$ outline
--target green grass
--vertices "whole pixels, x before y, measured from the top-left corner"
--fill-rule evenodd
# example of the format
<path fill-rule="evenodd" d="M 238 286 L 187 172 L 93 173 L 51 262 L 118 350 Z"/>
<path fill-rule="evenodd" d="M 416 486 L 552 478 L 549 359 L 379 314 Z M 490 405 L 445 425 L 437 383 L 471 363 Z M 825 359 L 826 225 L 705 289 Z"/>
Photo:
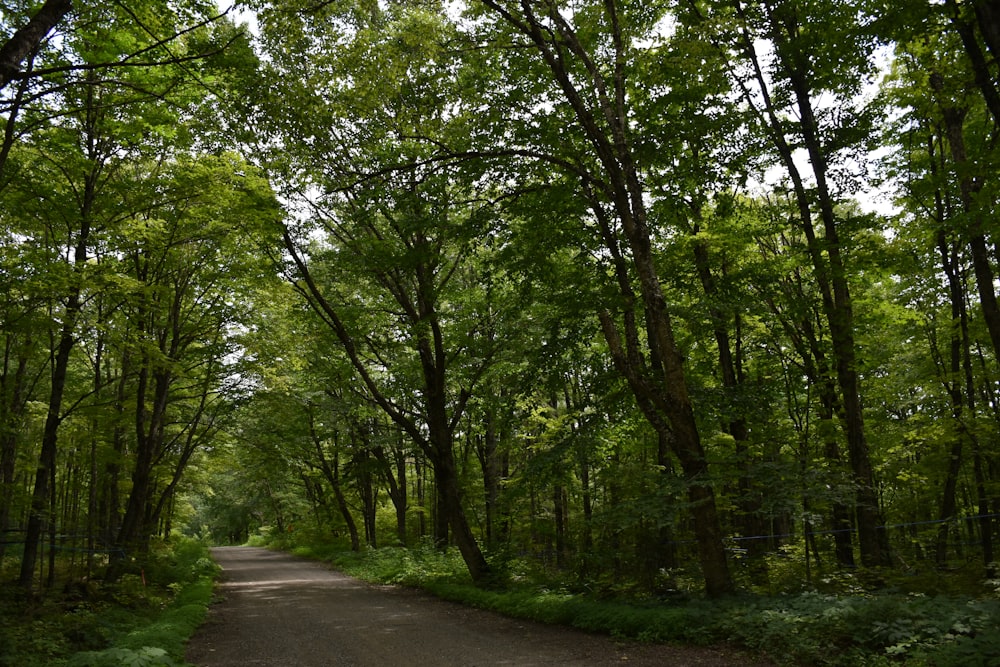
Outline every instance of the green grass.
<path fill-rule="evenodd" d="M 510 559 L 502 564 L 507 586 L 489 589 L 473 586 L 455 549 L 442 552 L 424 543 L 409 549 L 391 547 L 360 552 L 336 551 L 337 545 L 292 547 L 293 552 L 327 561 L 349 574 L 371 582 L 419 587 L 445 599 L 523 619 L 568 626 L 633 640 L 707 646 L 725 644 L 766 656 L 778 664 L 842 667 L 905 665 L 912 667 L 983 667 L 1000 665 L 1000 602 L 994 588 L 986 588 L 980 596 L 936 592 L 918 593 L 899 587 L 875 591 L 864 583 L 870 573 L 842 574 L 843 586 L 789 593 L 771 595 L 745 594 L 714 601 L 690 594 L 673 600 L 612 596 L 590 592 L 578 582 L 561 582 Z"/>
<path fill-rule="evenodd" d="M 175 667 L 183 664 L 185 646 L 191 635 L 204 619 L 218 568 L 209 557 L 206 546 L 190 540 L 179 540 L 168 546 L 160 547 L 145 564 L 141 575 L 125 575 L 113 586 L 89 582 L 81 593 L 69 597 L 61 595 L 27 603 L 18 600 L 12 590 L 4 590 L 5 603 L 0 614 L 0 664 L 21 667 Z"/>

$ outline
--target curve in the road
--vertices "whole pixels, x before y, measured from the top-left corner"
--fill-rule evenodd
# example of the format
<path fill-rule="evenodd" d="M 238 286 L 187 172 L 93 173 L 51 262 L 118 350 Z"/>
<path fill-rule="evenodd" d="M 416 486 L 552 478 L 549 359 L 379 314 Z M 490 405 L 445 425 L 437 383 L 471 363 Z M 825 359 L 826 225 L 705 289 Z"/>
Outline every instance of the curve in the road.
<path fill-rule="evenodd" d="M 747 664 L 746 657 L 729 651 L 621 643 L 603 636 L 522 621 L 446 602 L 412 590 L 371 586 L 316 563 L 277 552 L 247 547 L 213 548 L 213 556 L 224 570 L 219 590 L 222 600 L 213 606 L 206 622 L 189 643 L 186 660 L 200 667 L 229 667 L 432 666 L 549 665 L 653 665 L 718 667 Z"/>

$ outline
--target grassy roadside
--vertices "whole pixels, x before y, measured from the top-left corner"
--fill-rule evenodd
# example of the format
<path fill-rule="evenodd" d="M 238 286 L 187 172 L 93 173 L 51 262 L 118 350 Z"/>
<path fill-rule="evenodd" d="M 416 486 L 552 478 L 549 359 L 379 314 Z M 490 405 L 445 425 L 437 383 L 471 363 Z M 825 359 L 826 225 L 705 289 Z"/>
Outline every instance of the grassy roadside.
<path fill-rule="evenodd" d="M 517 570 L 513 563 L 508 584 L 500 590 L 486 590 L 472 586 L 456 551 L 441 552 L 427 546 L 406 549 L 390 547 L 356 553 L 338 551 L 336 545 L 281 545 L 296 554 L 329 562 L 347 573 L 370 582 L 418 587 L 446 599 L 524 619 L 566 625 L 628 639 L 702 646 L 725 644 L 738 646 L 783 665 L 819 665 L 842 667 L 906 665 L 912 667 L 986 667 L 1000 665 L 1000 602 L 994 590 L 979 596 L 912 593 L 890 587 L 874 592 L 859 588 L 837 593 L 806 591 L 777 595 L 742 595 L 713 601 L 696 596 L 682 596 L 671 600 L 609 597 L 579 590 Z"/>
<path fill-rule="evenodd" d="M 187 641 L 205 617 L 218 567 L 209 557 L 207 547 L 195 541 L 180 539 L 170 545 L 158 548 L 139 575 L 126 575 L 114 586 L 86 582 L 40 601 L 24 602 L 16 600 L 13 591 L 4 590 L 0 614 L 0 666 L 25 667 L 176 667 L 184 664 L 183 656 Z"/>

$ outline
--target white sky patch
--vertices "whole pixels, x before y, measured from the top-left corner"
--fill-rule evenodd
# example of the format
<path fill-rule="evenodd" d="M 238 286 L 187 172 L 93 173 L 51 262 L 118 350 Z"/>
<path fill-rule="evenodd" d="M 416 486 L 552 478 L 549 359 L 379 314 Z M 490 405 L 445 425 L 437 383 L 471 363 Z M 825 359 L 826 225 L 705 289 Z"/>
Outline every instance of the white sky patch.
<path fill-rule="evenodd" d="M 673 37 L 676 32 L 678 24 L 676 17 L 671 12 L 665 12 L 652 29 L 647 36 L 635 40 L 632 46 L 639 50 L 643 50 L 657 47 L 666 43 Z"/>
<path fill-rule="evenodd" d="M 827 178 L 832 176 L 834 170 L 841 170 L 853 175 L 848 177 L 855 181 L 858 190 L 849 196 L 857 202 L 862 211 L 889 217 L 898 213 L 899 209 L 894 200 L 895 188 L 893 183 L 879 179 L 880 165 L 891 149 L 880 146 L 859 159 L 851 158 L 842 163 L 842 168 L 834 164 Z M 875 74 L 865 84 L 857 96 L 847 102 L 848 108 L 863 108 L 873 103 L 880 92 L 882 82 L 891 69 L 893 46 L 881 46 L 871 53 L 871 61 L 875 66 Z M 765 170 L 759 181 L 753 178 L 750 182 L 751 189 L 766 192 L 780 187 L 788 181 L 788 172 L 780 162 L 776 162 Z M 815 187 L 815 178 L 807 152 L 803 147 L 793 151 L 793 160 L 807 187 Z M 819 115 L 840 105 L 839 99 L 828 92 L 819 90 L 813 97 L 814 110 Z M 766 75 L 770 70 L 773 47 L 768 41 L 759 40 L 754 43 Z M 759 98 L 754 100 L 755 104 L 763 104 Z M 768 76 L 768 86 L 772 87 L 773 83 Z"/>
<path fill-rule="evenodd" d="M 877 173 L 879 164 L 886 156 L 888 149 L 880 148 L 865 156 L 863 165 L 857 162 L 848 166 L 848 170 L 857 174 L 860 188 L 854 196 L 863 210 L 885 215 L 892 215 L 899 211 L 894 201 L 893 184 L 870 178 L 866 174 Z M 872 101 L 879 92 L 881 80 L 889 70 L 892 58 L 892 46 L 878 48 L 871 56 L 878 67 L 878 75 L 868 82 L 853 104 L 864 104 Z M 634 47 L 640 49 L 652 48 L 665 43 L 675 34 L 677 27 L 676 17 L 670 12 L 665 12 L 646 38 L 635 41 Z M 260 28 L 256 12 L 247 8 L 243 2 L 228 0 L 219 0 L 218 5 L 220 12 L 227 11 L 236 24 L 244 24 L 255 38 L 260 36 Z M 754 179 L 750 180 L 750 190 L 770 191 L 788 180 L 787 172 L 781 163 L 774 163 L 761 175 L 760 180 Z M 805 149 L 797 149 L 792 156 L 806 182 L 813 182 L 812 171 Z M 459 21 L 463 11 L 467 6 L 466 0 L 445 0 L 445 11 L 454 20 Z M 769 69 L 769 60 L 773 55 L 771 45 L 765 41 L 757 40 L 755 45 L 765 70 Z M 819 110 L 838 103 L 830 95 L 820 95 L 815 101 Z"/>
<path fill-rule="evenodd" d="M 256 12 L 250 10 L 238 2 L 227 2 L 223 1 L 217 3 L 220 12 L 228 12 L 233 21 L 238 25 L 245 24 L 253 36 L 259 36 L 259 25 L 257 19 Z"/>

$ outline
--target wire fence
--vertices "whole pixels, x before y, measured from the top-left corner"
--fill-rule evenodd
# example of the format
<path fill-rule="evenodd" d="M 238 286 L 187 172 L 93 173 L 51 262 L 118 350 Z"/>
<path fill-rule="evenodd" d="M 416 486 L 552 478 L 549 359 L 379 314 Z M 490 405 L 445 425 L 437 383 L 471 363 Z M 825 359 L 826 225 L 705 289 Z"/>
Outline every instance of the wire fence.
<path fill-rule="evenodd" d="M 918 570 L 939 572 L 974 567 L 967 572 L 979 572 L 977 564 L 986 566 L 986 571 L 993 569 L 995 556 L 984 552 L 983 524 L 988 522 L 990 534 L 996 543 L 999 514 L 983 514 L 946 519 L 888 523 L 881 526 L 894 568 L 905 574 L 913 574 Z M 761 558 L 790 565 L 789 573 L 797 572 L 808 581 L 815 572 L 855 568 L 852 564 L 841 561 L 835 538 L 839 535 L 856 534 L 856 528 L 816 529 L 799 521 L 793 524 L 785 521 L 780 530 L 754 535 L 728 535 L 724 541 L 725 549 L 737 570 L 747 567 L 752 571 Z M 613 561 L 615 570 L 627 562 L 640 569 L 648 566 L 642 560 L 674 562 L 681 571 L 698 562 L 697 539 L 684 535 L 669 540 L 653 537 L 647 548 L 595 542 L 588 551 L 569 541 L 561 554 L 554 546 L 554 535 L 547 535 L 530 546 L 523 544 L 513 553 L 547 567 L 569 566 L 582 560 L 594 563 L 603 558 Z M 856 558 L 858 542 L 853 538 L 849 544 Z M 939 528 L 949 525 L 949 530 L 943 541 Z M 670 552 L 669 558 L 663 558 L 664 552 Z"/>
<path fill-rule="evenodd" d="M 40 547 L 44 549 L 75 553 L 117 555 L 124 557 L 127 553 L 124 548 L 108 544 L 106 538 L 98 536 L 74 534 L 57 534 L 54 538 L 47 534 L 40 542 Z M 3 531 L 5 537 L 0 540 L 0 545 L 5 547 L 27 544 L 25 539 L 12 540 L 7 538 L 6 534 L 27 534 L 25 529 L 8 529 Z M 96 546 L 74 546 L 74 543 L 94 544 Z"/>
<path fill-rule="evenodd" d="M 853 533 L 857 531 L 853 528 L 816 530 L 811 528 L 800 531 L 795 531 L 746 536 L 733 536 L 726 538 L 732 542 L 772 541 L 779 540 L 798 540 L 804 537 L 808 538 Z M 985 514 L 939 520 L 929 520 L 914 522 L 887 524 L 877 527 L 882 531 L 896 530 L 906 528 L 937 526 L 945 524 L 958 525 L 962 523 L 975 523 L 987 519 L 991 520 L 1000 519 L 1000 514 Z M 673 540 L 671 544 L 679 545 L 684 544 L 695 544 L 695 539 Z"/>

